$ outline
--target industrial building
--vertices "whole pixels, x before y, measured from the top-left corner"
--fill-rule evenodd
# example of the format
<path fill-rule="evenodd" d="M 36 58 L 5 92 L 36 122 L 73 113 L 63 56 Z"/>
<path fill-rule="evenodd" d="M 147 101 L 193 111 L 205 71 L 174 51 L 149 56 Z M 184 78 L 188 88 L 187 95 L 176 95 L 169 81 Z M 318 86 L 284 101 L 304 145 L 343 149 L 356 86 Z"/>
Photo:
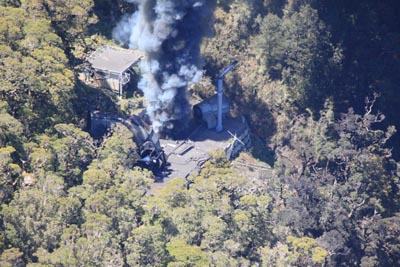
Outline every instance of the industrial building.
<path fill-rule="evenodd" d="M 193 105 L 190 127 L 181 131 L 185 134 L 172 138 L 160 138 L 158 134 L 155 134 L 148 122 L 145 111 L 137 116 L 130 116 L 94 111 L 90 112 L 88 123 L 88 129 L 94 138 L 99 138 L 111 128 L 113 124 L 119 123 L 124 125 L 133 133 L 134 139 L 138 147 L 139 165 L 150 169 L 156 174 L 157 180 L 156 186 L 161 186 L 170 179 L 177 177 L 186 178 L 192 174 L 199 173 L 204 163 L 210 159 L 213 152 L 217 150 L 223 150 L 228 160 L 236 159 L 240 152 L 251 148 L 251 142 L 249 129 L 244 118 L 240 116 L 236 118 L 230 117 L 230 103 L 228 98 L 223 95 L 223 77 L 238 63 L 235 61 L 221 72 L 217 79 L 217 93 L 209 98 Z M 112 89 L 122 96 L 124 88 L 129 82 L 133 66 L 139 62 L 141 55 L 136 51 L 107 46 L 103 46 L 91 55 L 88 60 L 90 64 L 90 78 L 94 82 L 93 86 Z"/>
<path fill-rule="evenodd" d="M 131 77 L 134 73 L 132 67 L 138 63 L 142 57 L 142 53 L 137 50 L 126 49 L 110 46 L 102 46 L 93 53 L 87 60 L 89 67 L 85 74 L 85 82 L 95 87 L 100 88 L 110 89 L 122 97 L 124 91 L 131 80 Z"/>

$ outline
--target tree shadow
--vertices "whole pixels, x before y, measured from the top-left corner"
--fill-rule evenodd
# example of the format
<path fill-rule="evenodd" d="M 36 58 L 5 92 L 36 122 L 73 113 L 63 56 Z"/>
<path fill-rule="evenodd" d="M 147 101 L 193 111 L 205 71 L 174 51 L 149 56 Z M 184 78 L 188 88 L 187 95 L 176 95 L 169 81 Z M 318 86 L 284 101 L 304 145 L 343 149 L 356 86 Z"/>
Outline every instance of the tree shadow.
<path fill-rule="evenodd" d="M 104 112 L 119 113 L 119 108 L 116 104 L 116 94 L 110 91 L 104 89 L 94 88 L 86 85 L 78 81 L 75 87 L 76 100 L 73 104 L 73 107 L 79 120 L 86 119 L 88 111 L 100 110 Z"/>
<path fill-rule="evenodd" d="M 265 102 L 258 98 L 256 94 L 241 86 L 237 74 L 233 74 L 234 77 L 224 93 L 230 98 L 234 105 L 234 112 L 243 115 L 248 123 L 252 134 L 253 148 L 252 153 L 254 157 L 273 166 L 274 164 L 274 152 L 269 146 L 271 139 L 275 134 L 277 130 L 276 123 L 270 108 Z"/>

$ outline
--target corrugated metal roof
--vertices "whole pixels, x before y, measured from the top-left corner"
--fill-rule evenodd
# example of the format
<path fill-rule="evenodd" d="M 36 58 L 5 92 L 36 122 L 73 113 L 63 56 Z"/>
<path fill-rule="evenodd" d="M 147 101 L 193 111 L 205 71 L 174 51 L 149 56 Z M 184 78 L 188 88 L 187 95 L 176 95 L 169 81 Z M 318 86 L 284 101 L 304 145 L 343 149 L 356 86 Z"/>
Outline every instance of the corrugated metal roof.
<path fill-rule="evenodd" d="M 95 51 L 88 59 L 89 63 L 91 64 L 93 69 L 100 70 L 115 73 L 122 73 L 135 64 L 140 60 L 143 55 L 140 51 L 136 50 L 125 49 L 109 46 L 103 46 Z"/>

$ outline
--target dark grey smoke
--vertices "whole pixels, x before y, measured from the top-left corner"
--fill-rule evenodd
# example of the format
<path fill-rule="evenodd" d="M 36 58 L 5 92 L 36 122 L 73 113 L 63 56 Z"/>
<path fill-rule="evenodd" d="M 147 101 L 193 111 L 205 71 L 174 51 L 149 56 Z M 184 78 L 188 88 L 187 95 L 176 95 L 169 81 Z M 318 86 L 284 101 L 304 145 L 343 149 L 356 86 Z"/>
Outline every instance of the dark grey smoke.
<path fill-rule="evenodd" d="M 138 85 L 144 93 L 148 103 L 147 113 L 152 121 L 154 130 L 158 132 L 165 128 L 172 128 L 172 121 L 179 121 L 184 124 L 188 117 L 189 107 L 186 95 L 186 87 L 200 80 L 202 73 L 199 69 L 199 55 L 201 39 L 205 29 L 204 22 L 211 19 L 212 0 L 128 0 L 139 8 L 133 15 L 124 17 L 114 30 L 113 35 L 115 40 L 128 44 L 130 48 L 142 50 L 146 55 L 139 65 L 143 76 Z"/>

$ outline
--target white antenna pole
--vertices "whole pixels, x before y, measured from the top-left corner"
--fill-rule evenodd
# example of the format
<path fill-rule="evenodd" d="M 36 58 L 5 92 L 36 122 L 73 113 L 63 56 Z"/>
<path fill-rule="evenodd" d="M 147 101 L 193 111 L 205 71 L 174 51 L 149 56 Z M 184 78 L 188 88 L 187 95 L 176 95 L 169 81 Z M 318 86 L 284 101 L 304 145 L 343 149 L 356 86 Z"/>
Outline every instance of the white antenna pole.
<path fill-rule="evenodd" d="M 238 62 L 239 61 L 234 61 L 233 63 L 226 68 L 224 70 L 218 77 L 217 86 L 218 100 L 217 123 L 216 130 L 217 132 L 221 132 L 223 130 L 222 119 L 222 110 L 223 90 L 223 78 Z"/>

